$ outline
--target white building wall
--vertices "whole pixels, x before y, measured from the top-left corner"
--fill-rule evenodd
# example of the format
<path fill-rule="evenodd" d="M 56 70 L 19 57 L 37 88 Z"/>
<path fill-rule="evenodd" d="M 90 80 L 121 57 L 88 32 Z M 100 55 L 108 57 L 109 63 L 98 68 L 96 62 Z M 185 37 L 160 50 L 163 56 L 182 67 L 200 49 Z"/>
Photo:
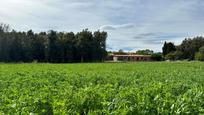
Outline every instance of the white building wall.
<path fill-rule="evenodd" d="M 118 61 L 118 57 L 113 57 L 113 61 L 116 62 Z"/>

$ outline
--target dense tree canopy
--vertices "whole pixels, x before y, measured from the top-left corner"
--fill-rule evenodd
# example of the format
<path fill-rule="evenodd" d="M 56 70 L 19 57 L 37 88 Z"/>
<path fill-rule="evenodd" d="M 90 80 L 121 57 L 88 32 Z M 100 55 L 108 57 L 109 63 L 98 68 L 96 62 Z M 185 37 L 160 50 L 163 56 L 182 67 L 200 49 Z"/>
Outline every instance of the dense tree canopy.
<path fill-rule="evenodd" d="M 87 29 L 84 30 L 75 34 L 72 32 L 57 32 L 52 30 L 48 32 L 46 32 L 34 33 L 31 29 L 27 32 L 16 32 L 15 30 L 9 31 L 9 26 L 4 24 L 0 24 L 0 61 L 3 62 L 30 62 L 34 61 L 43 62 L 62 63 L 73 62 L 88 62 L 103 61 L 107 54 L 106 51 L 106 42 L 107 34 L 108 33 L 104 32 L 97 31 L 93 33 Z"/>
<path fill-rule="evenodd" d="M 202 37 L 196 37 L 192 38 L 189 38 L 184 40 L 181 44 L 181 45 L 178 46 L 177 50 L 183 52 L 183 55 L 184 59 L 194 60 L 195 54 L 197 52 L 198 52 L 200 47 L 204 46 L 204 38 Z"/>
<path fill-rule="evenodd" d="M 199 61 L 204 61 L 204 47 L 203 45 L 200 49 L 199 47 L 199 53 L 198 51 L 195 55 L 195 59 Z"/>
<path fill-rule="evenodd" d="M 204 37 L 200 36 L 201 37 L 188 38 L 184 40 L 183 41 L 180 45 L 176 46 L 173 45 L 175 44 L 170 43 L 166 43 L 165 41 L 163 48 L 163 55 L 164 55 L 166 59 L 175 60 L 185 60 L 183 59 L 191 60 L 195 60 L 196 57 L 197 59 L 201 57 L 202 57 L 203 53 L 202 55 L 202 51 L 204 44 Z"/>
<path fill-rule="evenodd" d="M 163 48 L 162 47 L 163 52 L 163 56 L 165 56 L 169 53 L 176 51 L 176 49 L 175 45 L 171 42 L 167 43 L 168 42 L 165 42 Z"/>
<path fill-rule="evenodd" d="M 142 55 L 152 55 L 154 53 L 153 50 L 147 49 L 143 50 L 139 50 L 135 53 L 137 54 Z"/>

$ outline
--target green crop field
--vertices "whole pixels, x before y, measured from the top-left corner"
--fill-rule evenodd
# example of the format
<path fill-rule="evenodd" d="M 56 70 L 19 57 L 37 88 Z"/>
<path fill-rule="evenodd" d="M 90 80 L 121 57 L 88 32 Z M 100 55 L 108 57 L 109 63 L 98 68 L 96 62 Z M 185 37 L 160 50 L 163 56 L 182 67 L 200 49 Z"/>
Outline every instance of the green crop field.
<path fill-rule="evenodd" d="M 79 114 L 83 115 L 88 114 L 111 114 L 115 115 L 134 114 L 194 114 L 204 114 L 204 63 L 198 62 L 146 62 L 148 63 L 141 62 L 139 63 L 112 63 L 90 64 L 0 64 L 0 114 L 20 114 L 24 115 L 31 114 L 33 115 L 38 114 L 52 115 L 53 114 Z"/>

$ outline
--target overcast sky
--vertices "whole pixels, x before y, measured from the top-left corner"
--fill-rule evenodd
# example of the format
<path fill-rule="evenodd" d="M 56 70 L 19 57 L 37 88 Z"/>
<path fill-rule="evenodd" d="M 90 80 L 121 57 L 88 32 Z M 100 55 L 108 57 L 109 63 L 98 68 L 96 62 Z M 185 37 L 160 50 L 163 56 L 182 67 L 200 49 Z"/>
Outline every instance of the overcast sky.
<path fill-rule="evenodd" d="M 100 29 L 108 32 L 108 37 L 107 44 L 108 50 L 115 50 L 122 49 L 126 51 L 134 51 L 140 49 L 144 49 L 148 48 L 156 51 L 160 51 L 164 41 L 171 41 L 178 45 L 185 37 L 190 37 L 194 36 L 203 35 L 204 31 L 204 0 L 2 0 L 0 3 L 0 22 L 10 24 L 13 29 L 20 31 L 25 31 L 32 29 L 36 32 L 43 31 L 47 31 L 51 29 L 59 31 L 72 31 L 77 32 L 87 28 L 92 31 Z"/>

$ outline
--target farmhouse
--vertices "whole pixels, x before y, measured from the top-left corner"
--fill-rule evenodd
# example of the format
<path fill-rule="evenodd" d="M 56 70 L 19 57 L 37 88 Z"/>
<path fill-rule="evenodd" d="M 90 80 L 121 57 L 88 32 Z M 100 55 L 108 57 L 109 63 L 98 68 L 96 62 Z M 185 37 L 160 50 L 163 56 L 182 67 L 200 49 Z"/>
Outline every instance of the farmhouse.
<path fill-rule="evenodd" d="M 115 61 L 113 62 L 122 61 L 151 61 L 151 56 L 149 55 L 137 55 L 133 54 L 121 55 L 115 55 L 113 54 L 108 56 L 108 60 Z"/>

